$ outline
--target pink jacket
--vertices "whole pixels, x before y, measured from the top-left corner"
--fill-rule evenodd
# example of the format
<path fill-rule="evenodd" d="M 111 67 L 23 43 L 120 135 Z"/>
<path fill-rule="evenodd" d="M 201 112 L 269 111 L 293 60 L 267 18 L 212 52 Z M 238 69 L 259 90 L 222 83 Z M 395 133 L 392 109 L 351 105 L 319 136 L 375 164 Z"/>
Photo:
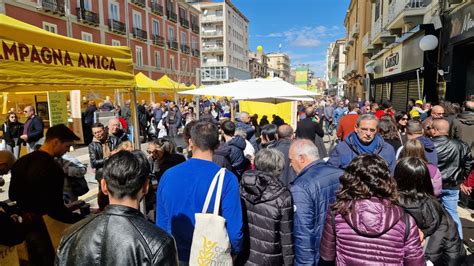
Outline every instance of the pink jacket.
<path fill-rule="evenodd" d="M 425 261 L 418 230 L 415 220 L 410 216 L 404 212 L 402 208 L 396 205 L 391 205 L 389 201 L 376 198 L 358 200 L 352 210 L 353 211 L 345 216 L 337 213 L 333 221 L 330 211 L 327 216 L 322 239 L 320 251 L 321 259 L 328 261 L 335 261 L 337 265 L 425 265 Z M 409 228 L 405 228 L 407 219 L 409 220 Z"/>

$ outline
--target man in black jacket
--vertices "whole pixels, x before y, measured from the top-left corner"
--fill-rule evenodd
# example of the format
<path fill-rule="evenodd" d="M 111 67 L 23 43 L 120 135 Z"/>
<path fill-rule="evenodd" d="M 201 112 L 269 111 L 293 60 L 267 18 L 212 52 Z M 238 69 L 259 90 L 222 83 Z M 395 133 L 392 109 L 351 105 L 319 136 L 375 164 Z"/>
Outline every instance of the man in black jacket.
<path fill-rule="evenodd" d="M 462 227 L 457 208 L 457 203 L 459 199 L 459 186 L 470 173 L 473 163 L 473 158 L 469 146 L 464 142 L 454 139 L 449 139 L 449 122 L 444 119 L 434 119 L 431 129 L 431 133 L 433 136 L 433 140 L 438 156 L 438 167 L 442 175 L 442 185 L 441 202 L 456 223 L 460 237 L 462 238 Z"/>
<path fill-rule="evenodd" d="M 293 129 L 290 125 L 285 124 L 278 127 L 278 139 L 274 145 L 271 148 L 277 149 L 279 151 L 284 155 L 285 162 L 285 166 L 280 176 L 280 180 L 290 189 L 290 184 L 296 176 L 296 174 L 290 165 L 289 156 L 289 151 L 293 138 L 294 134 Z"/>
<path fill-rule="evenodd" d="M 92 133 L 94 137 L 92 142 L 88 146 L 90 160 L 91 166 L 95 171 L 95 177 L 99 184 L 101 177 L 102 179 L 102 169 L 104 165 L 105 160 L 112 155 L 112 151 L 116 149 L 119 144 L 118 138 L 113 138 L 107 135 L 103 124 L 99 123 L 95 123 L 92 127 Z M 102 193 L 100 185 L 99 185 L 99 189 L 97 199 L 99 207 L 102 210 L 108 203 L 108 198 Z"/>
<path fill-rule="evenodd" d="M 139 211 L 139 204 L 148 192 L 149 184 L 149 174 L 150 170 L 145 155 L 140 151 L 121 151 L 109 158 L 104 167 L 104 177 L 101 181 L 100 185 L 105 194 L 109 197 L 110 205 L 100 214 L 92 216 L 72 226 L 64 232 L 57 254 L 57 265 L 93 265 L 97 264 L 106 265 L 178 265 L 177 253 L 174 239 L 163 230 L 148 222 Z"/>
<path fill-rule="evenodd" d="M 39 117 L 35 115 L 35 109 L 31 106 L 26 106 L 24 109 L 25 116 L 28 118 L 24 125 L 23 134 L 19 137 L 27 144 L 27 149 L 29 153 L 35 150 L 35 147 L 38 142 L 44 135 L 44 126 L 43 121 Z"/>
<path fill-rule="evenodd" d="M 298 122 L 296 132 L 296 138 L 301 139 L 307 139 L 315 143 L 318 149 L 319 155 L 323 158 L 327 156 L 327 151 L 325 147 L 322 139 L 324 136 L 324 132 L 322 128 L 322 123 L 320 120 L 319 116 L 315 116 L 315 112 L 313 107 L 307 107 L 305 111 L 306 118 Z"/>
<path fill-rule="evenodd" d="M 221 126 L 222 134 L 225 141 L 224 146 L 230 148 L 230 154 L 229 156 L 231 165 L 238 177 L 241 177 L 244 172 L 250 164 L 249 160 L 244 156 L 244 150 L 246 146 L 245 140 L 240 136 L 234 136 L 236 127 L 234 122 L 230 121 L 224 121 Z"/>
<path fill-rule="evenodd" d="M 54 250 L 51 244 L 50 239 L 42 218 L 45 214 L 56 220 L 66 223 L 74 223 L 82 218 L 79 214 L 74 213 L 65 206 L 63 200 L 64 172 L 60 165 L 57 164 L 54 158 L 63 156 L 70 148 L 74 141 L 79 139 L 72 131 L 63 124 L 59 124 L 50 128 L 47 132 L 45 142 L 40 149 L 22 157 L 15 163 L 11 171 L 11 179 L 9 191 L 9 199 L 16 202 L 22 213 L 26 234 L 26 245 L 28 250 L 29 262 L 33 265 L 52 265 L 54 261 Z"/>

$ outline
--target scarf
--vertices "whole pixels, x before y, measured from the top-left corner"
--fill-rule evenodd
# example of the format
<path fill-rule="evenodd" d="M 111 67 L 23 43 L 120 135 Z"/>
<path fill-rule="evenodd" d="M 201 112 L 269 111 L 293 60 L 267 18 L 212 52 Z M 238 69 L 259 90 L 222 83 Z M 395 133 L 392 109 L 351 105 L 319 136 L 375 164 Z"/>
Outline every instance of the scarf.
<path fill-rule="evenodd" d="M 375 154 L 375 152 L 378 147 L 381 140 L 381 136 L 377 133 L 371 143 L 367 144 L 361 142 L 357 136 L 358 135 L 354 132 L 348 137 L 350 142 L 354 145 L 357 151 L 359 151 L 359 154 L 367 154 L 365 153 L 371 154 Z"/>

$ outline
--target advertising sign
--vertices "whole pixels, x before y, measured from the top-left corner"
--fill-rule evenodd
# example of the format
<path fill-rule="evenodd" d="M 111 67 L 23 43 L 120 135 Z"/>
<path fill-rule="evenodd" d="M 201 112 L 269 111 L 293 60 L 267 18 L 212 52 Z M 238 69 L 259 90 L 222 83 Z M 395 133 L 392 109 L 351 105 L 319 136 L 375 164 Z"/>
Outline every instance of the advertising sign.
<path fill-rule="evenodd" d="M 383 76 L 388 76 L 400 73 L 402 72 L 402 50 L 403 46 L 402 45 L 398 45 L 398 46 L 392 49 L 385 55 L 384 55 L 382 68 L 383 66 Z"/>
<path fill-rule="evenodd" d="M 48 97 L 49 113 L 50 127 L 60 124 L 68 125 L 67 101 L 67 94 L 64 92 L 49 92 L 47 93 Z"/>

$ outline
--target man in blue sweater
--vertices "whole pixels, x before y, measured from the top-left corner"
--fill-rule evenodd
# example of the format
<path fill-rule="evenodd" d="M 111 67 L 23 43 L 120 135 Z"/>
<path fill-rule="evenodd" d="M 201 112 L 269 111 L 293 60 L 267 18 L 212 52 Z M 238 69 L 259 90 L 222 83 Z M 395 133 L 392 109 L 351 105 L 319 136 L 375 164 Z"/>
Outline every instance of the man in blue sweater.
<path fill-rule="evenodd" d="M 220 167 L 212 161 L 213 151 L 219 146 L 217 127 L 209 122 L 199 122 L 191 128 L 191 138 L 189 142 L 189 147 L 192 151 L 193 158 L 166 171 L 160 181 L 157 193 L 156 210 L 156 225 L 173 235 L 176 241 L 180 261 L 188 263 L 190 254 L 195 222 L 195 213 L 201 213 L 208 190 L 214 175 L 219 171 Z M 226 219 L 226 226 L 233 254 L 238 254 L 242 247 L 242 214 L 238 181 L 236 176 L 229 171 L 226 171 L 221 199 L 221 208 L 219 215 Z M 215 195 L 213 195 L 207 212 L 212 213 L 215 199 Z"/>

